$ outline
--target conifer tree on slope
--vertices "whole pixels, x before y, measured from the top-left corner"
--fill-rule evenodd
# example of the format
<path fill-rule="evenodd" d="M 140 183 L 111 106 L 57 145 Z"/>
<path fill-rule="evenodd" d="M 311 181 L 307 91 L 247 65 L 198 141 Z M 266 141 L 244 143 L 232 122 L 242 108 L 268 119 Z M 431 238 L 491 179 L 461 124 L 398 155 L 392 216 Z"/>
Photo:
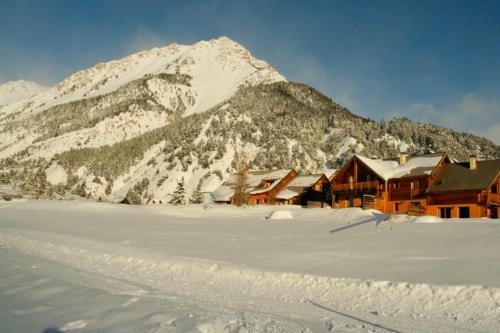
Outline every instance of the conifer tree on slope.
<path fill-rule="evenodd" d="M 201 191 L 201 185 L 202 185 L 201 181 L 200 181 L 192 194 L 192 195 L 189 201 L 191 202 L 189 203 L 196 204 L 203 203 L 204 199 L 203 193 Z"/>
<path fill-rule="evenodd" d="M 176 190 L 175 190 L 169 203 L 176 206 L 180 205 L 184 205 L 186 204 L 185 195 L 185 189 L 184 178 L 181 178 L 181 179 L 177 184 Z"/>

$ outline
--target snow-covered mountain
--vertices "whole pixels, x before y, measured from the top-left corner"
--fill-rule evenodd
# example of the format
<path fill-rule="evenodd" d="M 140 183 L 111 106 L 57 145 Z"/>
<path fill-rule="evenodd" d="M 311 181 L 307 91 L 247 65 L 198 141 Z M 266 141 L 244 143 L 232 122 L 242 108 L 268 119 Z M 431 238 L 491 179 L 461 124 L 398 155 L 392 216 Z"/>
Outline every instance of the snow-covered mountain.
<path fill-rule="evenodd" d="M 0 109 L 6 105 L 15 103 L 26 99 L 43 92 L 47 91 L 50 88 L 39 85 L 35 82 L 31 81 L 17 80 L 19 81 L 11 81 L 1 84 L 0 85 Z"/>
<path fill-rule="evenodd" d="M 358 117 L 307 85 L 291 83 L 264 61 L 255 59 L 244 47 L 225 37 L 188 46 L 175 44 L 138 53 L 75 73 L 50 90 L 0 109 L 0 166 L 3 171 L 0 181 L 19 187 L 22 191 L 46 194 L 72 192 L 98 199 L 119 201 L 127 196 L 135 202 L 167 201 L 180 179 L 184 180 L 188 196 L 196 187 L 205 193 L 214 190 L 233 169 L 233 161 L 237 150 L 245 150 L 252 160 L 252 168 L 293 167 L 306 172 L 336 167 L 354 153 L 383 157 L 395 157 L 399 151 L 418 152 L 429 150 L 445 150 L 458 158 L 465 158 L 471 153 L 478 153 L 484 157 L 500 156 L 499 147 L 485 139 L 428 124 L 413 123 L 405 118 L 382 123 Z"/>

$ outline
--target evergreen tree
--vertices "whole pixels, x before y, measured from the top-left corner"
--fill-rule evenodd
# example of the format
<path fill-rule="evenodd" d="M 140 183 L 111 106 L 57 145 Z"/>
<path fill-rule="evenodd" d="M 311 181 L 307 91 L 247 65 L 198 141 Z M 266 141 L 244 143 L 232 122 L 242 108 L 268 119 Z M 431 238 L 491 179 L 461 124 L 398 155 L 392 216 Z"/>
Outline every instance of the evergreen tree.
<path fill-rule="evenodd" d="M 181 178 L 181 179 L 177 184 L 176 190 L 175 190 L 169 203 L 176 206 L 180 205 L 184 205 L 186 204 L 185 197 L 185 189 L 184 178 Z"/>
<path fill-rule="evenodd" d="M 190 199 L 190 203 L 195 204 L 203 203 L 204 201 L 204 196 L 202 192 L 201 191 L 201 186 L 202 184 L 201 179 L 200 181 L 192 194 L 191 198 Z"/>
<path fill-rule="evenodd" d="M 142 200 L 140 196 L 134 189 L 130 189 L 127 193 L 126 197 L 124 201 L 126 203 L 133 205 L 140 205 L 142 204 Z"/>

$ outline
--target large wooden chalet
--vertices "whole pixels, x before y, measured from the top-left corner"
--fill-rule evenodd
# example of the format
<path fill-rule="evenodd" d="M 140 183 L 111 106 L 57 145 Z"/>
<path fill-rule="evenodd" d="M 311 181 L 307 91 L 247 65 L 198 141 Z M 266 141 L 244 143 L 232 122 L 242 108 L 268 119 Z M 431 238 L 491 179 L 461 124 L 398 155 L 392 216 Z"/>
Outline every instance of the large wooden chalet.
<path fill-rule="evenodd" d="M 470 162 L 458 163 L 453 163 L 446 153 L 438 153 L 412 156 L 401 155 L 399 160 L 384 160 L 372 159 L 356 155 L 347 162 L 332 179 L 332 191 L 333 207 L 340 208 L 352 207 L 373 208 L 389 214 L 431 215 L 446 218 L 487 217 L 498 218 L 498 208 L 500 204 L 499 187 L 500 160 L 478 161 L 472 157 Z"/>
<path fill-rule="evenodd" d="M 374 159 L 356 155 L 351 158 L 329 179 L 324 174 L 300 175 L 294 170 L 249 171 L 249 185 L 247 191 L 248 204 L 291 204 L 312 207 L 323 207 L 327 204 L 335 208 L 360 207 L 366 209 L 373 208 L 389 214 L 431 215 L 446 218 L 472 218 L 485 217 L 498 218 L 500 202 L 500 160 L 477 161 L 473 156 L 468 162 L 453 162 L 446 152 L 409 156 L 401 154 L 399 159 L 387 160 Z M 233 203 L 233 199 L 236 176 L 232 174 L 227 181 L 213 193 L 214 201 L 220 203 Z"/>

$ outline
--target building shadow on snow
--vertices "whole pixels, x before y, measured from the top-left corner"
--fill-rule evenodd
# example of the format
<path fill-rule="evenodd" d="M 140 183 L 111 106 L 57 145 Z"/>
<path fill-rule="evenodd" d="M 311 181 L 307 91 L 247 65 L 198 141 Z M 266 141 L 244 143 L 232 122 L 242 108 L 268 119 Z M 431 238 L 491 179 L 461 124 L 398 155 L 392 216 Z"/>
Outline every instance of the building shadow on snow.
<path fill-rule="evenodd" d="M 57 328 L 50 328 L 50 327 L 45 329 L 41 332 L 44 333 L 64 333 L 61 331 Z"/>
<path fill-rule="evenodd" d="M 355 223 L 344 226 L 334 229 L 330 230 L 330 234 L 336 233 L 341 231 L 355 227 L 372 222 L 375 222 L 375 226 L 377 226 L 381 223 L 386 220 L 390 217 L 390 215 L 378 213 L 373 213 L 373 217 L 368 217 L 370 218 Z"/>

